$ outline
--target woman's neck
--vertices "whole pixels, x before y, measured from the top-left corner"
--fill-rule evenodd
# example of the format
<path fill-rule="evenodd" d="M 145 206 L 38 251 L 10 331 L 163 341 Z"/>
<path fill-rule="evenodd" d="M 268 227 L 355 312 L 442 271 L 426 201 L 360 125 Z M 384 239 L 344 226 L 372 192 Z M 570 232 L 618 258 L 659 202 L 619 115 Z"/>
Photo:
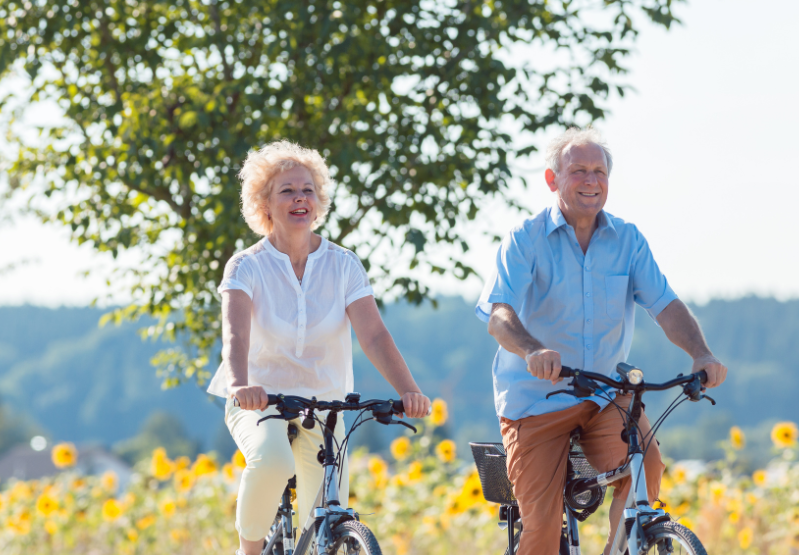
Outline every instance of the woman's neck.
<path fill-rule="evenodd" d="M 295 269 L 299 267 L 303 268 L 310 253 L 316 250 L 319 246 L 321 242 L 321 237 L 311 232 L 304 232 L 300 234 L 287 234 L 278 232 L 276 228 L 267 238 L 270 242 L 278 251 L 288 255 L 292 264 Z M 301 277 L 301 273 L 297 277 Z"/>

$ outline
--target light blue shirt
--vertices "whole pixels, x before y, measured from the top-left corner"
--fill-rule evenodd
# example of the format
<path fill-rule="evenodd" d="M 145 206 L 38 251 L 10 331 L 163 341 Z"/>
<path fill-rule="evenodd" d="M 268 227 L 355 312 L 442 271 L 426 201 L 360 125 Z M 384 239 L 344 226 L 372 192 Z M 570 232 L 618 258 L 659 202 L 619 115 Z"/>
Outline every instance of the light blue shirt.
<path fill-rule="evenodd" d="M 546 209 L 509 232 L 499 248 L 494 271 L 486 283 L 475 310 L 478 317 L 487 323 L 493 303 L 505 303 L 513 308 L 527 331 L 547 348 L 560 352 L 562 365 L 615 376 L 616 364 L 626 361 L 632 342 L 634 327 L 634 302 L 643 307 L 653 319 L 670 303 L 677 298 L 655 261 L 646 240 L 636 226 L 601 210 L 598 216 L 598 224 L 585 255 L 578 243 L 574 230 L 565 220 L 558 206 Z M 556 384 L 530 376 L 522 358 L 500 347 L 493 362 L 493 383 L 497 416 L 513 420 L 562 410 L 578 404 L 581 400 L 567 394 L 559 394 L 546 399 L 547 393 L 567 387 L 568 380 Z M 604 407 L 608 402 L 594 396 L 591 400 Z"/>

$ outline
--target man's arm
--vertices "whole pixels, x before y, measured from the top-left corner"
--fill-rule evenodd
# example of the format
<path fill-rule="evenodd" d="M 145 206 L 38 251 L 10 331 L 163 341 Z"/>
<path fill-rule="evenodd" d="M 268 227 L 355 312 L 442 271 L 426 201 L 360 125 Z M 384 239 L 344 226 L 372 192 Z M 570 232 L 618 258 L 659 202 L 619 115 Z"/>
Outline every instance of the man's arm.
<path fill-rule="evenodd" d="M 678 299 L 673 301 L 657 316 L 657 320 L 670 341 L 688 353 L 693 359 L 692 374 L 705 369 L 708 376 L 706 387 L 710 388 L 720 386 L 726 379 L 727 369 L 711 352 L 706 342 L 699 324 L 686 305 Z"/>
<path fill-rule="evenodd" d="M 547 349 L 525 329 L 514 310 L 510 305 L 503 303 L 494 303 L 492 309 L 488 324 L 488 331 L 504 349 L 517 355 L 527 361 L 527 370 L 534 376 L 541 379 L 549 380 L 554 384 L 560 381 L 559 375 L 561 370 L 560 352 Z"/>

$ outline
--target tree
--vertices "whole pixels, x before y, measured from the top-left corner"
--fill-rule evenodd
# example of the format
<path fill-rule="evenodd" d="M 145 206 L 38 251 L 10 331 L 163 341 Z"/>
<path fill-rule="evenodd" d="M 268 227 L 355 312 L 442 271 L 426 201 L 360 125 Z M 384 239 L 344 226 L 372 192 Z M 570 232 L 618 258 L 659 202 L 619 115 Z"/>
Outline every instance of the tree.
<path fill-rule="evenodd" d="M 63 111 L 65 120 L 43 128 L 38 142 L 21 142 L 8 172 L 8 195 L 22 196 L 44 220 L 70 226 L 74 240 L 114 254 L 135 247 L 145 258 L 141 264 L 121 270 L 131 281 L 136 302 L 112 314 L 117 321 L 150 313 L 160 321 L 144 335 L 185 338 L 185 348 L 165 351 L 157 361 L 169 386 L 184 378 L 207 378 L 209 358 L 219 334 L 217 285 L 227 258 L 256 239 L 240 218 L 236 173 L 248 150 L 282 137 L 319 150 L 327 157 L 337 184 L 330 216 L 321 233 L 361 255 L 379 294 L 400 295 L 417 304 L 428 295 L 423 275 L 449 273 L 465 280 L 474 271 L 460 260 L 469 244 L 460 234 L 488 197 L 504 194 L 512 174 L 508 161 L 536 150 L 533 145 L 517 145 L 508 129 L 524 134 L 603 117 L 603 103 L 612 91 L 625 92 L 617 78 L 637 32 L 632 16 L 640 14 L 667 28 L 676 21 L 670 0 L 351 0 L 248 1 L 244 0 L 0 0 L 0 76 L 15 72 L 29 76 L 30 102 L 54 100 Z M 441 256 L 435 245 L 454 246 Z M 38 204 L 43 192 L 49 202 Z"/>

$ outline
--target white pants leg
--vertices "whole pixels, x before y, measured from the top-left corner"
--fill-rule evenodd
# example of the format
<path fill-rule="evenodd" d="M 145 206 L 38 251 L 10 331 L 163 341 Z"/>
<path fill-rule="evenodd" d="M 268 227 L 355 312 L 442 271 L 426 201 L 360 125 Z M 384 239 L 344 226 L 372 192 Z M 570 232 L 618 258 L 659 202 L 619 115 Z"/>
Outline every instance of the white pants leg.
<path fill-rule="evenodd" d="M 247 465 L 243 472 L 239 489 L 236 516 L 236 529 L 245 540 L 256 541 L 265 537 L 275 517 L 280 498 L 288 480 L 296 474 L 299 524 L 303 525 L 312 508 L 324 475 L 323 468 L 317 461 L 317 454 L 323 441 L 322 431 L 318 423 L 311 431 L 303 428 L 299 419 L 291 421 L 298 430 L 299 435 L 290 446 L 287 436 L 288 422 L 281 420 L 270 420 L 257 425 L 257 421 L 264 416 L 278 413 L 272 406 L 263 411 L 246 411 L 234 406 L 231 398 L 226 404 L 225 421 L 235 442 L 245 457 Z M 343 507 L 347 506 L 349 484 L 346 452 L 342 461 L 342 476 L 340 490 L 340 500 Z M 345 430 L 342 414 L 339 416 L 334 435 L 339 444 L 343 441 Z"/>

